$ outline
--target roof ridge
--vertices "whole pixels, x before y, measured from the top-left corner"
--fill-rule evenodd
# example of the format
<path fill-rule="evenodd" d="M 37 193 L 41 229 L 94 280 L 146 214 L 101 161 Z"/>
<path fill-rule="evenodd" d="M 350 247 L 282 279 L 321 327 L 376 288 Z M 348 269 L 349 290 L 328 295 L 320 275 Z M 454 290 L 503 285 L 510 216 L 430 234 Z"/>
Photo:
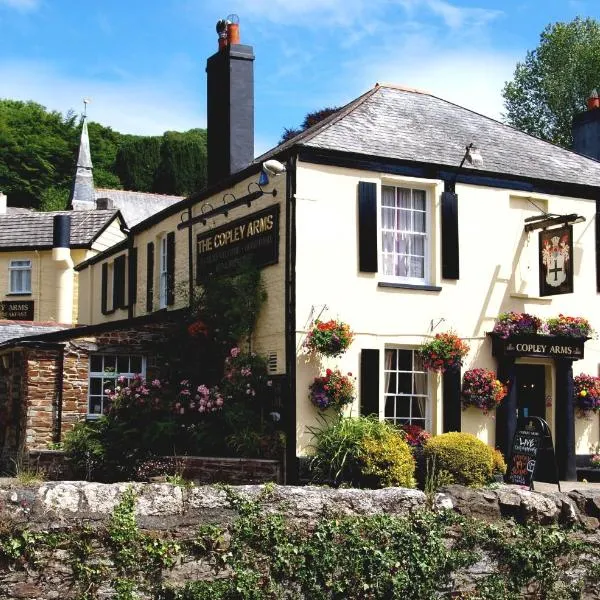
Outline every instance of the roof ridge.
<path fill-rule="evenodd" d="M 421 94 L 426 95 L 434 96 L 435 97 L 433 93 L 427 90 L 422 89 L 404 85 L 403 84 L 399 84 L 387 82 L 379 83 L 379 82 L 375 84 L 377 86 L 385 88 L 395 89 L 408 92 Z"/>
<path fill-rule="evenodd" d="M 146 192 L 131 190 L 126 190 L 111 188 L 100 188 L 96 187 L 96 192 L 101 191 L 120 192 L 140 194 L 150 195 L 157 196 L 168 197 L 185 198 L 185 196 L 174 194 L 163 194 L 155 192 Z"/>

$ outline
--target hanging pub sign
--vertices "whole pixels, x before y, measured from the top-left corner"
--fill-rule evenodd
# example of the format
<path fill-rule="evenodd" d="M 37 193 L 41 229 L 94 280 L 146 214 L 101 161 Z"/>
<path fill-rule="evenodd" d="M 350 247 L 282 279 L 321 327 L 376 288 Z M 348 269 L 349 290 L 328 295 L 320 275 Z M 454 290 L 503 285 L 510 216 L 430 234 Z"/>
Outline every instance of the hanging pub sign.
<path fill-rule="evenodd" d="M 224 274 L 234 272 L 241 258 L 248 258 L 256 267 L 262 267 L 278 263 L 279 239 L 279 218 L 280 208 L 277 204 L 204 233 L 198 234 L 196 242 L 196 278 L 199 285 L 206 276 Z"/>
<path fill-rule="evenodd" d="M 520 417 L 517 422 L 517 426 L 511 447 L 506 478 L 507 483 L 527 486 L 533 490 L 533 480 L 559 484 L 558 472 L 551 432 L 546 421 L 539 417 Z"/>
<path fill-rule="evenodd" d="M 573 261 L 572 226 L 567 225 L 556 229 L 542 230 L 539 234 L 539 266 L 540 296 L 558 295 L 573 292 Z"/>
<path fill-rule="evenodd" d="M 9 320 L 21 320 L 32 321 L 34 317 L 34 301 L 2 301 L 0 308 L 1 318 Z"/>

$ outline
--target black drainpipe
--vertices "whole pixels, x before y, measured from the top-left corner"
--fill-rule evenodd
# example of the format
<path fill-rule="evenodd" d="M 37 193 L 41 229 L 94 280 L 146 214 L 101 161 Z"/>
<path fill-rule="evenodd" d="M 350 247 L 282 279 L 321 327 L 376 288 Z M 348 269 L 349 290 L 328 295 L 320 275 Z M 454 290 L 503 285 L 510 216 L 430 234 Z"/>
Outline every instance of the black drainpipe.
<path fill-rule="evenodd" d="M 191 310 L 194 300 L 194 289 L 193 266 L 193 241 L 192 226 L 190 225 L 188 228 L 188 261 L 189 283 L 189 296 L 188 303 Z M 190 205 L 188 208 L 188 219 L 190 223 L 192 218 L 192 209 Z"/>
<path fill-rule="evenodd" d="M 291 157 L 287 162 L 286 181 L 285 274 L 286 272 L 285 301 L 286 309 L 285 316 L 287 393 L 287 403 L 289 410 L 287 415 L 286 432 L 287 441 L 286 446 L 286 456 L 285 483 L 289 484 L 298 483 L 298 465 L 296 455 L 296 420 L 297 416 L 296 403 L 296 280 L 295 275 L 296 253 L 296 213 L 295 202 L 296 180 L 296 157 Z"/>

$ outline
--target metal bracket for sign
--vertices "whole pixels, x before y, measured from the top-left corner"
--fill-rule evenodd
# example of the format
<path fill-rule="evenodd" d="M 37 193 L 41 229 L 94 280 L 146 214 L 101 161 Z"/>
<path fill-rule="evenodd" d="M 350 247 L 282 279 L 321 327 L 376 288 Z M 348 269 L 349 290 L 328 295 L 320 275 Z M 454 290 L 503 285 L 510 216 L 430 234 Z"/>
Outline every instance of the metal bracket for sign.
<path fill-rule="evenodd" d="M 525 223 L 524 231 L 529 232 L 539 229 L 545 229 L 562 225 L 566 225 L 585 222 L 585 217 L 575 214 L 563 215 L 546 214 L 542 215 L 538 215 L 531 217 L 525 219 Z"/>

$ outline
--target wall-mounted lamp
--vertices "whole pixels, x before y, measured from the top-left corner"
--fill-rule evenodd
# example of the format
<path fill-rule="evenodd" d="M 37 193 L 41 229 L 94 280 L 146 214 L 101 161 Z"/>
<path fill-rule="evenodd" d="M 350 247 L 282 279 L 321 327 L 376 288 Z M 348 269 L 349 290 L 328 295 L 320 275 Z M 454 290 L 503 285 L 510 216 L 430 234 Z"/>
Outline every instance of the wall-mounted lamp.
<path fill-rule="evenodd" d="M 262 165 L 262 169 L 260 173 L 258 185 L 261 186 L 268 185 L 270 177 L 275 177 L 285 172 L 287 167 L 282 163 L 276 160 L 272 159 L 271 160 L 265 161 Z"/>
<path fill-rule="evenodd" d="M 207 202 L 203 204 L 200 209 L 202 215 L 206 214 L 205 213 L 205 210 L 204 210 L 206 206 L 210 207 L 210 211 L 214 210 L 213 209 L 213 206 L 209 203 Z M 202 218 L 200 222 L 204 225 L 206 225 L 206 218 Z"/>
<path fill-rule="evenodd" d="M 231 201 L 235 201 L 236 199 L 235 195 L 232 193 L 225 193 L 222 199 L 223 205 L 227 205 L 227 197 L 230 196 L 233 200 Z M 228 211 L 227 209 L 223 211 L 224 216 L 227 217 L 228 215 Z"/>
<path fill-rule="evenodd" d="M 464 155 L 459 166 L 459 170 L 465 162 L 465 161 L 475 167 L 483 167 L 483 159 L 479 149 L 472 141 L 470 144 L 466 146 Z"/>

